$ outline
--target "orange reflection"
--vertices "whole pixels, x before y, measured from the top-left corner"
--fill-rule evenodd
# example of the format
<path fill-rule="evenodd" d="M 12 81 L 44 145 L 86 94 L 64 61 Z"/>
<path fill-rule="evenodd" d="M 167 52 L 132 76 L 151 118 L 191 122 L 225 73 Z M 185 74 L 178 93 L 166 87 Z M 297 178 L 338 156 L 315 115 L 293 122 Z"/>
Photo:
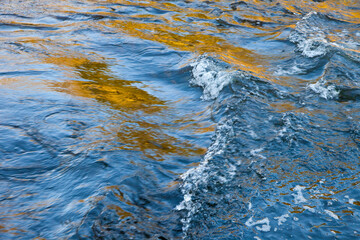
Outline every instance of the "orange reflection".
<path fill-rule="evenodd" d="M 108 209 L 115 210 L 121 220 L 126 219 L 124 218 L 132 217 L 132 214 L 124 210 L 120 207 L 116 205 L 112 205 L 108 206 Z"/>
<path fill-rule="evenodd" d="M 26 231 L 22 229 L 15 227 L 6 226 L 4 225 L 0 225 L 0 233 L 10 233 L 12 235 L 16 236 L 23 235 Z"/>
<path fill-rule="evenodd" d="M 131 85 L 133 82 L 120 79 L 108 75 L 107 71 L 109 71 L 106 63 L 90 61 L 87 59 L 82 58 L 62 57 L 58 58 L 56 57 L 46 60 L 49 62 L 62 65 L 73 66 L 76 74 L 81 78 L 90 81 L 68 81 L 54 84 L 57 90 L 68 93 L 72 95 L 89 98 L 93 98 L 100 102 L 111 105 L 113 108 L 128 112 L 139 110 L 149 113 L 159 112 L 160 111 L 167 108 L 165 102 L 160 100 L 143 90 Z"/>
<path fill-rule="evenodd" d="M 138 38 L 154 41 L 161 43 L 178 50 L 194 52 L 200 54 L 209 53 L 217 56 L 225 61 L 245 70 L 251 71 L 258 75 L 263 75 L 265 67 L 268 65 L 268 57 L 256 53 L 248 49 L 236 46 L 216 34 L 224 31 L 228 31 L 223 28 L 218 28 L 215 21 L 219 17 L 211 12 L 211 9 L 206 9 L 178 6 L 173 3 L 154 1 L 147 1 L 135 2 L 119 0 L 108 1 L 109 2 L 121 4 L 123 7 L 128 6 L 150 8 L 156 9 L 168 12 L 169 16 L 158 14 L 131 14 L 131 20 L 126 19 L 130 16 L 122 15 L 125 17 L 120 20 L 114 20 L 98 21 L 103 25 Z M 240 24 L 233 20 L 231 15 L 224 11 L 224 17 L 232 24 Z M 257 20 L 266 21 L 271 21 L 271 19 L 260 15 Z M 260 28 L 260 26 L 250 26 L 253 28 Z M 216 7 L 223 8 L 221 4 Z"/>
<path fill-rule="evenodd" d="M 116 20 L 102 23 L 113 28 L 117 28 L 121 31 L 138 38 L 160 42 L 173 48 L 178 50 L 185 51 L 196 52 L 200 54 L 209 53 L 215 54 L 221 59 L 227 62 L 231 62 L 232 64 L 240 66 L 242 69 L 256 73 L 258 76 L 265 70 L 262 66 L 267 64 L 264 57 L 253 52 L 247 49 L 235 46 L 229 43 L 225 40 L 219 37 L 208 34 L 204 34 L 200 32 L 194 32 L 186 27 L 176 27 L 163 24 L 147 23 L 132 21 Z"/>
<path fill-rule="evenodd" d="M 336 16 L 339 20 L 343 20 L 349 22 L 356 23 L 360 23 L 360 13 L 358 9 L 353 6 L 360 6 L 358 0 L 346 0 L 342 1 L 332 0 L 315 2 L 310 0 L 300 1 L 284 0 L 286 1 L 277 1 L 285 7 L 290 11 L 295 13 L 306 12 L 317 12 L 325 14 L 329 14 L 332 16 Z"/>
<path fill-rule="evenodd" d="M 210 6 L 209 7 L 199 8 L 191 8 L 189 4 L 184 6 L 173 2 L 148 0 L 137 2 L 122 0 L 107 0 L 106 2 L 121 4 L 122 7 L 132 7 L 162 10 L 164 14 L 152 14 L 150 10 L 145 14 L 119 14 L 121 19 L 113 20 L 99 21 L 98 23 L 104 26 L 109 27 L 113 30 L 122 32 L 137 38 L 159 42 L 177 50 L 193 52 L 199 54 L 211 54 L 224 61 L 240 69 L 252 72 L 256 76 L 266 78 L 272 81 L 282 81 L 281 84 L 287 84 L 286 80 L 279 78 L 275 79 L 267 75 L 266 70 L 271 60 L 268 56 L 234 44 L 228 41 L 224 33 L 230 32 L 235 33 L 236 29 L 232 29 L 217 27 L 216 19 L 222 19 L 233 25 L 239 25 L 258 30 L 254 35 L 259 37 L 266 36 L 273 38 L 280 35 L 284 27 L 294 28 L 297 21 L 301 20 L 304 14 L 313 11 L 337 16 L 342 20 L 355 23 L 360 22 L 360 17 L 358 12 L 349 8 L 356 3 L 350 0 L 339 3 L 336 1 L 314 2 L 309 0 L 305 1 L 277 1 L 267 2 L 256 0 L 251 0 L 241 1 L 247 4 L 245 9 L 240 8 L 233 10 L 231 6 L 232 1 L 213 1 L 210 3 L 202 1 Z M 284 15 L 284 13 L 276 9 L 280 5 L 295 15 Z M 215 8 L 222 9 L 220 17 L 211 11 Z M 279 25 L 262 26 L 264 23 L 275 23 Z M 240 15 L 240 21 L 234 18 L 235 15 Z M 265 14 L 269 10 L 273 15 Z M 338 7 L 340 3 L 343 7 Z"/>
<path fill-rule="evenodd" d="M 166 114 L 163 110 L 170 110 L 168 103 L 158 98 L 139 88 L 132 85 L 133 82 L 117 78 L 111 75 L 107 64 L 103 62 L 92 61 L 85 58 L 62 56 L 56 56 L 45 59 L 46 62 L 59 65 L 76 75 L 83 80 L 73 80 L 51 84 L 57 91 L 64 92 L 76 96 L 94 99 L 100 103 L 110 106 L 112 109 L 121 110 L 113 115 L 119 124 L 106 125 L 106 129 L 102 128 L 101 131 L 103 141 L 109 141 L 105 139 L 115 139 L 119 144 L 114 149 L 132 150 L 139 151 L 149 158 L 155 160 L 161 161 L 166 159 L 168 155 L 175 155 L 188 156 L 205 154 L 206 148 L 197 147 L 191 143 L 169 135 L 165 133 L 166 129 L 170 129 L 169 124 L 159 123 L 155 118 L 166 118 Z M 155 116 L 154 120 L 146 120 L 147 117 L 151 119 Z M 128 117 L 123 114 L 128 113 Z M 187 120 L 191 122 L 191 118 Z M 206 131 L 204 125 L 203 130 Z"/>

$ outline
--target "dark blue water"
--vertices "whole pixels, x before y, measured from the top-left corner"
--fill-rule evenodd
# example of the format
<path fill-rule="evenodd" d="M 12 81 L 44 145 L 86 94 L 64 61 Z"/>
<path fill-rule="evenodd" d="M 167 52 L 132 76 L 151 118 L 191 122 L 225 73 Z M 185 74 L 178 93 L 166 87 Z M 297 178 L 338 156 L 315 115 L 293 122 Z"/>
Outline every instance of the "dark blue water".
<path fill-rule="evenodd" d="M 0 8 L 0 239 L 302 239 L 360 239 L 360 121 L 360 4 L 357 0 L 299 1 L 158 1 L 92 0 L 36 1 L 4 0 Z"/>

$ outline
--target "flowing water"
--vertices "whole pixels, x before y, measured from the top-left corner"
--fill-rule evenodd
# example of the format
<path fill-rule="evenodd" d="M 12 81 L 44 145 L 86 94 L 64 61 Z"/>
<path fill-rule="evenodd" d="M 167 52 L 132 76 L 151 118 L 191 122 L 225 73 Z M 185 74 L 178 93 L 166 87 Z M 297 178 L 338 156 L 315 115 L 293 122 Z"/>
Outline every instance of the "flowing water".
<path fill-rule="evenodd" d="M 286 239 L 360 239 L 360 2 L 356 0 L 303 0 L 246 0 L 242 1 L 164 0 L 1 0 L 0 8 L 0 239 Z"/>

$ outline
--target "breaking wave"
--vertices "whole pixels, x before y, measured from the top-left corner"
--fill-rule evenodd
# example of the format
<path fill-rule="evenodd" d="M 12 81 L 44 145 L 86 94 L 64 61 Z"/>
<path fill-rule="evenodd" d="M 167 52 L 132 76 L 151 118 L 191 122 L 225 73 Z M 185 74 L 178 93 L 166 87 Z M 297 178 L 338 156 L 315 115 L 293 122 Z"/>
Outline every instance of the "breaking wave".
<path fill-rule="evenodd" d="M 310 58 L 316 65 L 325 60 L 320 75 L 302 86 L 289 88 L 277 83 L 276 79 L 282 75 L 308 75 L 316 70 L 309 67 L 305 72 L 293 65 L 293 72 L 275 71 L 270 79 L 254 76 L 247 72 L 235 70 L 227 64 L 206 55 L 199 57 L 192 65 L 192 75 L 191 84 L 203 88 L 203 100 L 213 100 L 213 113 L 217 126 L 211 145 L 200 164 L 181 175 L 181 191 L 184 199 L 175 207 L 182 215 L 183 230 L 185 238 L 192 239 L 221 236 L 230 239 L 235 237 L 243 239 L 314 238 L 320 235 L 327 239 L 341 232 L 345 236 L 351 236 L 357 232 L 359 215 L 346 213 L 356 211 L 353 205 L 349 204 L 349 195 L 360 198 L 360 192 L 351 187 L 356 181 L 356 160 L 360 156 L 357 149 L 358 143 L 342 145 L 346 142 L 353 142 L 354 131 L 358 133 L 358 126 L 353 120 L 358 113 L 354 113 L 352 105 L 356 100 L 357 86 L 355 79 L 342 75 L 341 80 L 334 78 L 334 71 L 350 72 L 353 64 L 358 65 L 357 60 L 347 58 L 350 66 L 339 65 L 338 59 L 342 59 L 352 51 L 345 53 L 339 50 L 336 43 L 327 40 L 329 33 L 316 22 L 323 21 L 326 17 L 314 12 L 308 14 L 298 22 L 288 39 L 297 45 L 293 53 L 297 59 Z M 329 230 L 314 226 L 334 226 Z M 329 54 L 333 57 L 318 61 Z M 353 179 L 345 184 L 341 179 Z M 354 97 L 346 99 L 346 93 Z M 305 230 L 296 231 L 300 227 Z"/>

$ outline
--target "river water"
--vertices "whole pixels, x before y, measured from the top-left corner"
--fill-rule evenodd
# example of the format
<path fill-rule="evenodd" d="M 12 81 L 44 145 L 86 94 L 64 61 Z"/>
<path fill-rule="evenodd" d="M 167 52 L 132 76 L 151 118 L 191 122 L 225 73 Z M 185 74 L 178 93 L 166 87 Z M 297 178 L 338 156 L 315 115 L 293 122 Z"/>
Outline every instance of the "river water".
<path fill-rule="evenodd" d="M 177 1 L 133 0 L 2 0 L 0 6 L 0 239 L 284 239 L 360 239 L 360 2 L 356 0 L 307 0 L 301 1 L 279 0 L 210 1 L 196 0 Z"/>

